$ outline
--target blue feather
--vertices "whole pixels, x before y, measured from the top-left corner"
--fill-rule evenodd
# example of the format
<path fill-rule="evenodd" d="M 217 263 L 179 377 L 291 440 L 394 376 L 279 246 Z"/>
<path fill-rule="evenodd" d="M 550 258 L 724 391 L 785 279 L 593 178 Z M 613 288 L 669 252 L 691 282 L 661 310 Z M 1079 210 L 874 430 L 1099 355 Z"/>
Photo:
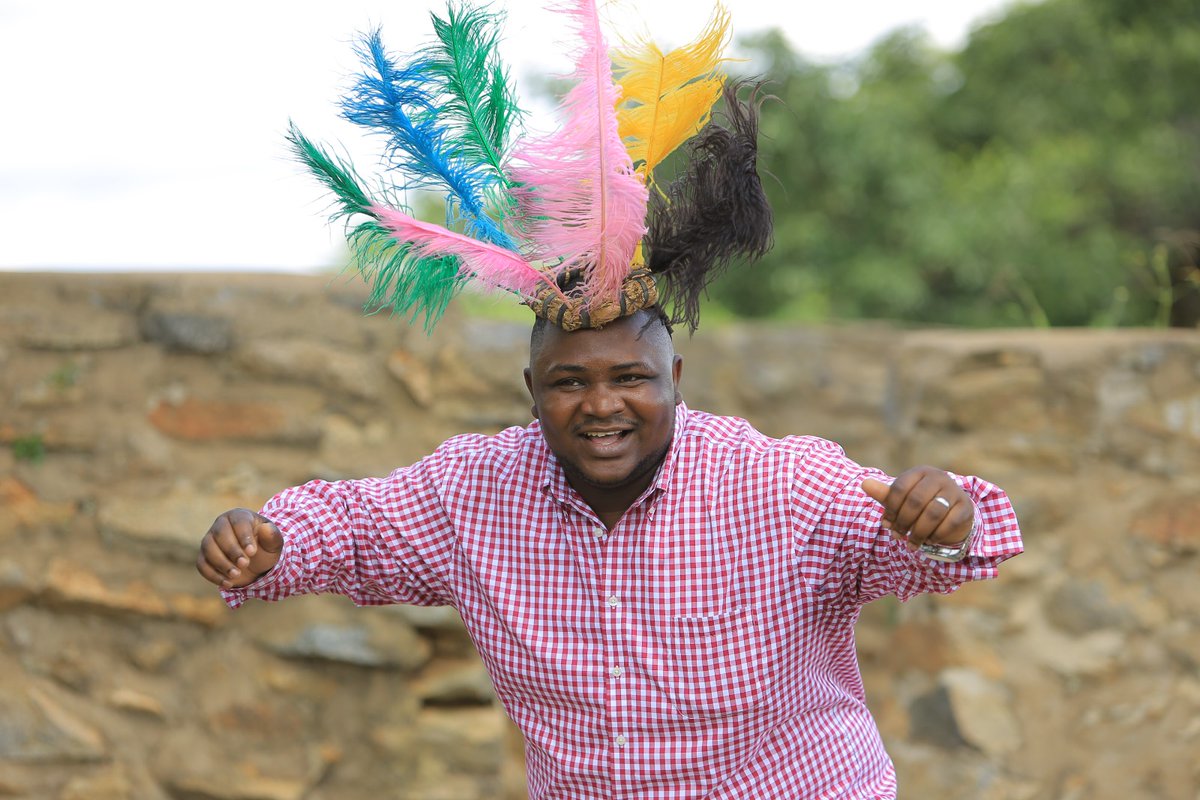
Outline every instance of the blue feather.
<path fill-rule="evenodd" d="M 349 96 L 343 100 L 342 115 L 350 122 L 386 136 L 388 154 L 395 170 L 407 178 L 397 186 L 403 189 L 445 188 L 449 190 L 454 215 L 462 222 L 468 235 L 514 251 L 518 250 L 516 243 L 485 211 L 487 196 L 502 180 L 488 165 L 464 158 L 456 150 L 446 128 L 438 119 L 438 95 L 430 90 L 428 57 L 416 56 L 403 65 L 397 65 L 384 51 L 380 31 L 376 29 L 363 37 L 356 50 L 366 70 L 360 74 Z"/>

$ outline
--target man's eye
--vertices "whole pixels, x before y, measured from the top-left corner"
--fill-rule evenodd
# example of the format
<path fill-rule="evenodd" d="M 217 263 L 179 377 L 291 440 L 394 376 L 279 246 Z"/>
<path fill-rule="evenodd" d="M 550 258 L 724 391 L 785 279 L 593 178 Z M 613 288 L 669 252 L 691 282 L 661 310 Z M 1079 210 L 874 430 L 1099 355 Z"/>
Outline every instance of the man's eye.
<path fill-rule="evenodd" d="M 618 382 L 625 383 L 636 382 L 646 380 L 647 376 L 636 374 L 626 374 L 628 375 L 623 375 L 618 378 Z"/>
<path fill-rule="evenodd" d="M 582 385 L 581 381 L 575 378 L 566 378 L 556 381 L 554 385 L 560 387 L 573 387 Z"/>

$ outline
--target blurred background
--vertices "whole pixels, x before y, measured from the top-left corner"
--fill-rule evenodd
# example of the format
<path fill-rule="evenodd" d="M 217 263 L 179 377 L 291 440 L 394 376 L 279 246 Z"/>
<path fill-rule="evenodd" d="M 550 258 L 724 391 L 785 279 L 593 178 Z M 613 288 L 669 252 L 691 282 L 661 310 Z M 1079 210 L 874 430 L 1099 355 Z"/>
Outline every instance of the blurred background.
<path fill-rule="evenodd" d="M 522 747 L 453 608 L 355 608 L 338 596 L 309 597 L 229 611 L 195 569 L 196 545 L 215 515 L 308 480 L 384 475 L 458 433 L 527 424 L 527 310 L 465 294 L 431 334 L 384 314 L 363 315 L 366 295 L 320 189 L 287 155 L 283 138 L 290 117 L 313 139 L 341 144 L 367 173 L 378 152 L 337 116 L 336 100 L 355 67 L 350 40 L 374 22 L 397 51 L 417 46 L 440 2 L 48 2 L 0 0 L 0 754 L 0 797 L 42 800 L 523 800 Z M 838 441 L 855 460 L 894 472 L 924 462 L 994 481 L 1013 497 L 1028 549 L 991 580 L 943 597 L 871 603 L 855 630 L 868 701 L 898 771 L 902 798 L 997 800 L 1197 800 L 1200 794 L 1200 311 L 1200 4 L 1196 0 L 870 1 L 806 4 L 735 0 L 735 70 L 770 77 L 759 164 L 777 215 L 775 250 L 761 263 L 714 286 L 699 334 L 675 337 L 686 362 L 682 391 L 692 407 L 745 417 L 768 435 L 811 434 Z M 559 35 L 536 0 L 507 2 L 510 57 L 533 128 L 543 127 L 563 61 Z M 651 29 L 687 41 L 702 27 L 708 8 L 658 0 L 641 8 Z M 438 220 L 432 199 L 412 202 Z"/>

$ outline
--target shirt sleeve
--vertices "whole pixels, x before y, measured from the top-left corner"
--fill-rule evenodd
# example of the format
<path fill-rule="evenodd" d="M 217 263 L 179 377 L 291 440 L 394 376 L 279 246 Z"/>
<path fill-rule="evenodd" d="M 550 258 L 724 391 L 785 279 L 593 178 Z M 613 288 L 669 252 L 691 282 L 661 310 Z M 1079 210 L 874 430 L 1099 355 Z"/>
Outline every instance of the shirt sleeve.
<path fill-rule="evenodd" d="M 280 559 L 272 571 L 243 589 L 221 591 L 226 604 L 235 609 L 250 597 L 271 601 L 298 594 L 334 593 L 346 596 L 359 606 L 401 603 L 444 606 L 452 601 L 445 579 L 455 546 L 455 534 L 438 492 L 441 461 L 437 453 L 412 466 L 399 469 L 387 477 L 332 482 L 314 481 L 281 492 L 266 503 L 261 512 L 279 528 L 285 540 Z"/>
<path fill-rule="evenodd" d="M 807 559 L 810 573 L 819 567 L 821 587 L 826 595 L 837 595 L 858 606 L 892 593 L 904 602 L 921 593 L 950 593 L 967 581 L 995 578 L 1001 563 L 1024 550 L 1015 512 L 1004 490 L 978 477 L 950 474 L 975 505 L 975 531 L 968 554 L 962 561 L 951 563 L 938 561 L 910 550 L 882 526 L 883 507 L 866 495 L 860 485 L 866 477 L 890 483 L 893 478 L 878 470 L 861 467 L 849 459 L 832 443 L 823 443 L 803 461 L 807 467 L 796 476 L 797 496 L 806 497 L 811 509 L 816 491 L 809 485 L 811 474 L 821 475 L 830 488 L 828 502 L 822 504 L 810 530 L 801 532 L 799 544 L 802 567 Z"/>

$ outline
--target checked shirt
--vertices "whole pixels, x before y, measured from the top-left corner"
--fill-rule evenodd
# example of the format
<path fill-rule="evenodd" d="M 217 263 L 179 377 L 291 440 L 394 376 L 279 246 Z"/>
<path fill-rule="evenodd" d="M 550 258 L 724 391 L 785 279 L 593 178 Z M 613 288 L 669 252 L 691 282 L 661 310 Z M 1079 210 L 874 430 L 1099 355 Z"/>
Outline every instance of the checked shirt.
<path fill-rule="evenodd" d="M 863 477 L 889 478 L 850 461 L 836 444 L 813 437 L 768 438 L 741 419 L 709 415 L 678 406 L 673 443 L 652 484 L 610 531 L 569 485 L 535 423 L 496 434 L 455 436 L 423 460 L 383 478 L 307 484 L 281 492 L 262 510 L 285 534 L 278 566 L 250 587 L 223 593 L 234 608 L 250 596 L 272 601 L 297 593 L 337 592 L 362 605 L 401 603 L 455 606 L 471 634 L 505 708 L 525 736 L 531 800 L 641 800 L 895 797 L 895 774 L 866 705 L 852 631 L 862 604 L 882 596 L 952 591 L 964 581 L 994 577 L 998 563 L 1022 550 L 1015 515 L 1004 492 L 977 477 L 956 478 L 975 503 L 977 532 L 969 557 L 956 564 L 937 563 L 912 553 L 880 527 L 881 508 L 859 488 Z"/>

